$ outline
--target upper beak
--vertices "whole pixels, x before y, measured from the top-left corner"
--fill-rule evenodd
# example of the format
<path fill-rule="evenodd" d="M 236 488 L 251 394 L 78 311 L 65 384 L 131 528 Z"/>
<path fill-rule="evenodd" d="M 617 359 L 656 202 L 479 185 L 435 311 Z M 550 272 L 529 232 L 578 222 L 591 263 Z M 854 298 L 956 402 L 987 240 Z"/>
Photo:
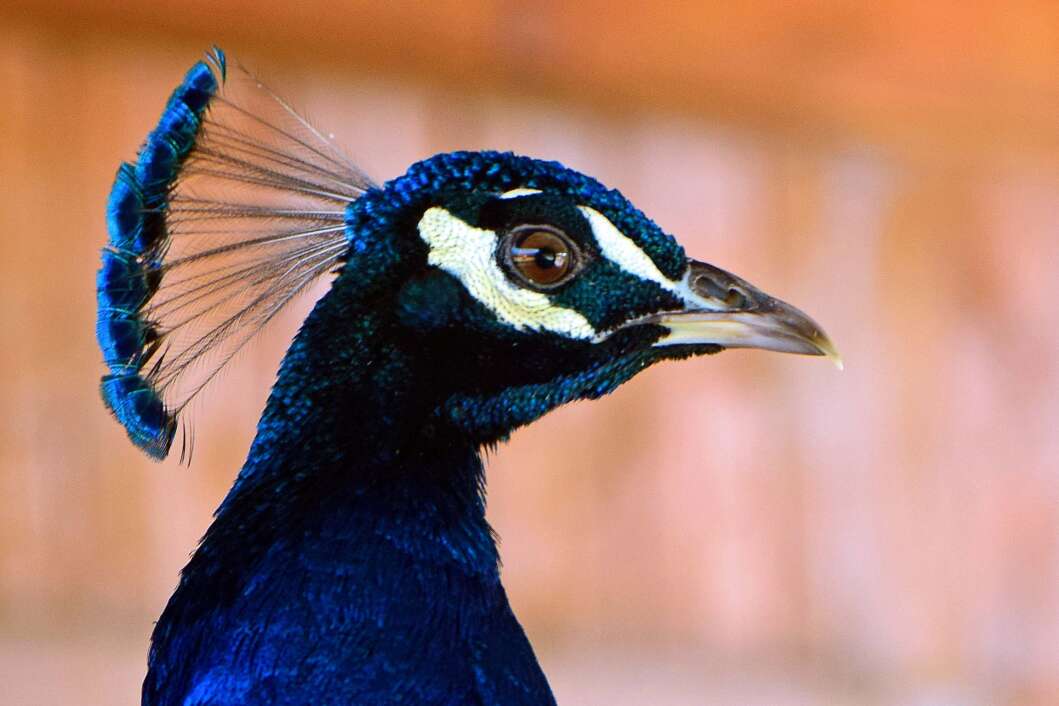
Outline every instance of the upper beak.
<path fill-rule="evenodd" d="M 668 328 L 669 333 L 656 342 L 656 346 L 712 344 L 728 348 L 754 348 L 781 352 L 823 356 L 830 358 L 840 370 L 843 366 L 842 360 L 833 344 L 818 324 L 800 310 L 761 291 L 736 276 L 705 263 L 691 261 L 685 280 L 685 310 L 660 313 L 649 317 L 649 321 Z"/>

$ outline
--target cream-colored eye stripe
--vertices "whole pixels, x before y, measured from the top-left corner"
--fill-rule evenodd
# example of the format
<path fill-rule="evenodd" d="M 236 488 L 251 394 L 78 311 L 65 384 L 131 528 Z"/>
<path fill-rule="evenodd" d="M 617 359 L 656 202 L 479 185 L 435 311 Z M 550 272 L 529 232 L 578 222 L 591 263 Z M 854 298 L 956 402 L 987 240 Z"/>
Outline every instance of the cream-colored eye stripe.
<path fill-rule="evenodd" d="M 693 291 L 688 280 L 691 271 L 689 269 L 680 280 L 671 280 L 662 273 L 651 259 L 634 241 L 619 230 L 611 221 L 598 211 L 585 206 L 578 207 L 589 222 L 595 239 L 603 256 L 617 264 L 624 271 L 656 284 L 678 296 L 690 307 L 708 310 L 718 310 L 723 308 L 723 303 L 705 298 Z"/>
<path fill-rule="evenodd" d="M 574 310 L 554 305 L 547 295 L 520 287 L 511 282 L 498 266 L 495 255 L 499 240 L 495 232 L 474 227 L 440 207 L 432 207 L 425 212 L 418 225 L 419 236 L 430 247 L 428 262 L 456 277 L 473 297 L 495 314 L 499 320 L 519 330 L 542 330 L 577 339 L 595 339 L 598 333 L 583 315 Z"/>
<path fill-rule="evenodd" d="M 499 198 L 504 199 L 509 199 L 518 198 L 524 196 L 532 195 L 542 193 L 539 189 L 521 187 L 502 193 Z"/>
<path fill-rule="evenodd" d="M 655 283 L 671 292 L 678 293 L 679 282 L 665 277 L 650 258 L 633 240 L 617 229 L 609 219 L 594 209 L 580 205 L 580 210 L 589 221 L 593 234 L 602 254 L 620 267 L 626 272 Z"/>

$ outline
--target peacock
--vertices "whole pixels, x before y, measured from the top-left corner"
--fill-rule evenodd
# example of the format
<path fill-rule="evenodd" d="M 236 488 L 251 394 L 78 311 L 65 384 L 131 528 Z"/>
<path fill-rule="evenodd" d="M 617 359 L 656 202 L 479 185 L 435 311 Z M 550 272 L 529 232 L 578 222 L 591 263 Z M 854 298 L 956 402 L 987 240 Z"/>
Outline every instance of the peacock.
<path fill-rule="evenodd" d="M 600 398 L 654 363 L 744 347 L 839 358 L 827 336 L 807 315 L 716 266 L 689 259 L 679 244 L 615 190 L 561 164 L 498 151 L 444 152 L 412 165 L 405 174 L 379 186 L 278 95 L 216 48 L 187 72 L 133 162 L 120 164 L 106 208 L 108 238 L 97 279 L 97 336 L 108 371 L 100 383 L 103 400 L 135 445 L 157 460 L 168 456 L 178 435 L 182 458 L 192 451 L 188 405 L 290 301 L 326 275 L 333 280 L 302 325 L 283 360 L 247 458 L 153 630 L 141 703 L 151 706 L 310 705 L 509 706 L 555 704 L 553 694 L 502 587 L 495 538 L 486 520 L 483 453 L 550 410 L 571 401 Z"/>

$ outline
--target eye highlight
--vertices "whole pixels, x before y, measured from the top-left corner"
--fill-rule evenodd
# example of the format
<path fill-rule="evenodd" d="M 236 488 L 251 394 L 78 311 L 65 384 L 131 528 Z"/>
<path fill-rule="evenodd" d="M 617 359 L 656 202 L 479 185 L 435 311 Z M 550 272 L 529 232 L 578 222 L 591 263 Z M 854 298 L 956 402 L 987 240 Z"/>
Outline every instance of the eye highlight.
<path fill-rule="evenodd" d="M 511 230 L 504 242 L 503 259 L 509 271 L 517 280 L 533 289 L 542 290 L 552 289 L 566 283 L 576 273 L 578 262 L 578 250 L 566 235 L 554 227 L 541 225 L 523 225 Z"/>

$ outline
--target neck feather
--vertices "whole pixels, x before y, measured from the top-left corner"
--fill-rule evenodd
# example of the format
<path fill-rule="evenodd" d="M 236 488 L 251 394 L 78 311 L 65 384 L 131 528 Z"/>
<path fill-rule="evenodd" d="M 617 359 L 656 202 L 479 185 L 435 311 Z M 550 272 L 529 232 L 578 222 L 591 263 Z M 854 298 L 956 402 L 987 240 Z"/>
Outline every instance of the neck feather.
<path fill-rule="evenodd" d="M 433 364 L 424 358 L 421 344 L 407 336 L 383 312 L 394 310 L 390 302 L 373 302 L 367 306 L 340 305 L 350 300 L 338 285 L 317 305 L 288 352 L 258 429 L 248 460 L 218 513 L 219 521 L 229 513 L 244 515 L 249 507 L 262 514 L 259 529 L 297 525 L 299 517 L 320 518 L 333 511 L 346 524 L 352 517 L 386 530 L 409 551 L 416 551 L 413 534 L 423 534 L 422 556 L 437 561 L 438 548 L 427 543 L 427 536 L 443 542 L 453 560 L 466 564 L 469 552 L 476 558 L 464 567 L 477 573 L 496 573 L 495 545 L 484 519 L 483 467 L 477 447 L 463 436 L 437 428 Z"/>
<path fill-rule="evenodd" d="M 464 610 L 460 606 L 491 605 L 502 597 L 495 540 L 485 518 L 483 470 L 478 449 L 471 442 L 433 428 L 429 378 L 412 341 L 404 342 L 377 312 L 388 309 L 378 303 L 359 311 L 334 305 L 334 290 L 314 309 L 286 357 L 246 463 L 189 565 L 155 630 L 146 691 L 174 682 L 192 683 L 192 651 L 202 650 L 201 636 L 238 633 L 237 625 L 267 625 L 275 615 L 310 600 L 321 621 L 353 633 L 364 628 L 365 612 L 378 615 L 379 624 L 409 611 L 406 605 L 434 605 L 436 610 Z M 413 598 L 385 586 L 406 585 L 411 577 L 429 587 L 427 594 Z M 260 598 L 250 599 L 263 585 L 269 586 Z M 323 636 L 306 634 L 303 639 L 319 642 Z"/>

